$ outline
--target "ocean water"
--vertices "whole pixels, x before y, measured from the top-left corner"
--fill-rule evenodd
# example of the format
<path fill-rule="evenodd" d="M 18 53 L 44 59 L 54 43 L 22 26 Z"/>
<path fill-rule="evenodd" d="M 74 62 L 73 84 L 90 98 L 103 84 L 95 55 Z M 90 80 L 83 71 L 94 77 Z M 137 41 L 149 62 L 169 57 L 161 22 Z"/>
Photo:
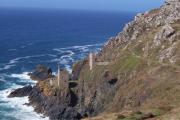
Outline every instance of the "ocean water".
<path fill-rule="evenodd" d="M 0 120 L 48 120 L 48 118 L 43 118 L 41 114 L 37 114 L 32 110 L 34 109 L 23 104 L 28 103 L 28 97 L 18 98 L 7 98 L 7 95 L 14 89 L 22 87 L 29 84 L 33 85 L 36 83 L 27 76 L 27 73 L 32 71 L 36 65 L 41 64 L 47 65 L 52 68 L 53 72 L 56 72 L 58 63 L 63 68 L 65 68 L 71 71 L 71 67 L 74 62 L 83 58 L 88 55 L 90 51 L 98 52 L 109 37 L 116 35 L 120 31 L 121 31 L 124 25 L 131 20 L 132 20 L 135 13 L 129 13 L 123 12 L 119 13 L 103 12 L 78 11 L 62 10 L 41 10 L 19 9 L 6 9 L 0 8 Z"/>

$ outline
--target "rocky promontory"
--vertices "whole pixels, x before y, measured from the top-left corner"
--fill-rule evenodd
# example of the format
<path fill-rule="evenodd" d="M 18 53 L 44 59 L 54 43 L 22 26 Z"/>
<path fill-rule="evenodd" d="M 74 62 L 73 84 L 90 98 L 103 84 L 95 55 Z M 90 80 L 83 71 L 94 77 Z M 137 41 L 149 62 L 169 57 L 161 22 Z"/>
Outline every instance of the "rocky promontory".
<path fill-rule="evenodd" d="M 128 23 L 118 35 L 109 39 L 109 40 L 98 54 L 94 54 L 91 61 L 88 57 L 74 64 L 72 70 L 73 72 L 69 74 L 66 70 L 60 70 L 59 72 L 63 76 L 53 76 L 50 68 L 39 66 L 34 72 L 30 74 L 31 78 L 39 82 L 31 89 L 23 88 L 10 93 L 10 97 L 28 95 L 30 103 L 35 109 L 38 112 L 50 117 L 51 120 L 74 120 L 90 118 L 93 120 L 171 120 L 179 120 L 180 106 L 180 27 L 180 0 L 167 0 L 160 8 L 151 10 L 144 13 L 139 13 L 132 22 Z M 58 82 L 58 79 L 64 80 Z M 92 61 L 93 65 L 89 65 Z"/>
<path fill-rule="evenodd" d="M 26 86 L 22 88 L 17 89 L 11 92 L 8 97 L 10 98 L 17 97 L 21 97 L 28 96 L 32 90 L 32 86 L 30 85 L 28 86 Z"/>
<path fill-rule="evenodd" d="M 32 80 L 40 81 L 45 80 L 51 77 L 52 77 L 52 72 L 51 68 L 48 67 L 43 65 L 37 65 L 35 70 L 31 73 L 28 74 Z"/>

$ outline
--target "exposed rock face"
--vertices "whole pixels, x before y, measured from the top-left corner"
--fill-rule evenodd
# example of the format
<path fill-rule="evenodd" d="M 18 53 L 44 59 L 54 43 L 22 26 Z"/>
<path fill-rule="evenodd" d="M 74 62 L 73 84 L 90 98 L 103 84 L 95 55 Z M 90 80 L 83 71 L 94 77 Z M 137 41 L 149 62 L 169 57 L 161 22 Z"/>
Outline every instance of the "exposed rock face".
<path fill-rule="evenodd" d="M 110 59 L 112 60 L 118 56 L 118 54 L 113 54 L 114 47 L 115 48 L 120 48 L 124 46 L 124 44 L 125 44 L 133 40 L 137 39 L 137 37 L 143 33 L 143 32 L 148 31 L 153 28 L 157 28 L 159 26 L 163 26 L 174 23 L 175 22 L 179 20 L 180 16 L 180 2 L 177 0 L 169 0 L 170 4 L 168 5 L 164 5 L 159 9 L 155 9 L 147 12 L 143 14 L 142 13 L 137 15 L 133 21 L 127 24 L 126 25 L 121 33 L 120 33 L 115 37 L 110 38 L 108 42 L 104 47 L 99 55 L 101 55 L 101 59 L 106 60 L 108 60 L 108 58 L 112 58 Z"/>
<path fill-rule="evenodd" d="M 177 49 L 175 45 L 176 44 L 173 45 L 170 47 L 166 49 L 162 50 L 159 56 L 159 61 L 163 63 L 164 60 L 168 60 L 172 63 L 176 62 L 175 61 L 171 61 L 172 59 L 171 58 L 173 57 L 173 53 L 174 54 L 176 49 Z"/>
<path fill-rule="evenodd" d="M 180 37 L 180 0 L 167 0 L 167 3 L 160 8 L 149 11 L 143 14 L 141 13 L 136 16 L 134 21 L 127 24 L 121 33 L 116 36 L 111 38 L 103 48 L 101 52 L 95 56 L 96 60 L 101 61 L 110 62 L 110 64 L 103 66 L 95 65 L 92 70 L 89 69 L 89 65 L 86 58 L 82 61 L 79 62 L 73 67 L 72 80 L 79 80 L 73 83 L 79 84 L 74 86 L 57 88 L 57 86 L 49 86 L 47 81 L 39 81 L 37 85 L 32 89 L 29 95 L 30 104 L 34 106 L 36 111 L 43 113 L 48 116 L 53 120 L 77 120 L 83 117 L 100 115 L 100 113 L 113 112 L 135 111 L 140 110 L 151 112 L 151 110 L 163 111 L 164 114 L 179 106 L 180 96 L 179 98 L 180 90 L 179 82 L 180 78 Z M 43 80 L 51 76 L 51 72 L 48 68 L 42 69 L 40 67 L 31 75 L 38 79 Z M 145 114 L 141 115 L 141 119 L 150 119 L 159 116 L 153 113 L 151 114 Z M 64 78 L 68 79 L 66 72 L 64 72 Z M 124 115 L 120 117 L 124 117 Z"/>
<path fill-rule="evenodd" d="M 157 46 L 162 45 L 160 44 L 164 41 L 167 41 L 171 43 L 175 40 L 175 31 L 170 25 L 167 25 L 163 26 L 160 32 L 156 34 L 155 38 L 154 39 L 155 46 Z"/>
<path fill-rule="evenodd" d="M 141 107 L 148 108 L 152 108 L 149 106 L 159 107 L 164 106 L 168 106 L 172 96 L 171 97 L 163 98 L 167 100 L 165 101 L 158 97 L 162 97 L 162 93 L 157 90 L 161 89 L 164 92 L 167 86 L 169 86 L 171 90 L 176 86 L 177 80 L 180 79 L 179 73 L 180 69 L 179 67 L 180 59 L 179 47 L 180 43 L 179 39 L 180 37 L 180 0 L 174 0 L 172 1 L 167 1 L 170 3 L 164 5 L 160 8 L 149 11 L 143 14 L 141 13 L 136 16 L 134 21 L 127 24 L 121 33 L 114 37 L 110 38 L 106 45 L 105 45 L 100 53 L 96 56 L 98 60 L 103 61 L 109 61 L 112 63 L 107 66 L 95 66 L 91 72 L 88 68 L 88 64 L 81 66 L 81 70 L 79 76 L 79 102 L 82 111 L 84 108 L 86 112 L 89 116 L 93 116 L 103 112 L 111 111 L 132 110 L 140 109 Z M 173 97 L 178 98 L 174 94 Z M 157 105 L 157 102 L 162 103 Z M 166 87 L 160 87 L 165 85 Z M 177 67 L 172 67 L 175 65 Z"/>
<path fill-rule="evenodd" d="M 72 72 L 72 78 L 70 79 L 74 80 L 78 80 L 79 78 L 80 71 L 81 71 L 83 66 L 87 63 L 87 60 L 84 60 L 80 62 L 74 64 Z"/>
<path fill-rule="evenodd" d="M 12 98 L 13 97 L 24 97 L 29 95 L 32 89 L 32 86 L 30 85 L 28 86 L 26 86 L 22 88 L 17 89 L 11 92 L 8 97 Z"/>
<path fill-rule="evenodd" d="M 166 0 L 166 2 L 171 3 L 176 3 L 180 2 L 180 0 Z"/>
<path fill-rule="evenodd" d="M 53 89 L 51 90 L 52 94 L 50 96 L 46 96 L 44 93 L 44 87 L 42 90 L 38 85 L 34 87 L 33 88 L 33 89 L 29 95 L 30 104 L 34 106 L 36 112 L 42 113 L 50 117 L 51 120 L 79 120 L 81 117 L 80 113 L 77 112 L 71 105 L 72 105 L 74 101 L 72 101 L 72 95 L 71 91 L 67 90 L 61 91 L 56 91 L 58 90 L 53 91 Z"/>
<path fill-rule="evenodd" d="M 34 80 L 40 81 L 45 80 L 48 78 L 52 77 L 52 72 L 51 68 L 47 67 L 43 65 L 37 65 L 36 69 L 34 70 L 35 71 L 29 74 L 31 79 Z"/>
<path fill-rule="evenodd" d="M 64 70 L 60 70 L 60 79 L 59 83 L 60 85 L 60 89 L 64 90 L 65 89 L 69 87 L 69 84 L 70 76 L 68 71 L 63 69 Z"/>

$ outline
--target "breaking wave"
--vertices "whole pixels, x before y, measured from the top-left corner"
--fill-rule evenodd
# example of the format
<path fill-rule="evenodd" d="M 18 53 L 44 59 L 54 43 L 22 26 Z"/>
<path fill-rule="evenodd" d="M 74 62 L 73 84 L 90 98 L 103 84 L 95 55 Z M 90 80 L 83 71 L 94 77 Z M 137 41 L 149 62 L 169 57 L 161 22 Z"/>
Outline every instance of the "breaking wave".
<path fill-rule="evenodd" d="M 0 115 L 3 119 L 3 117 L 9 120 L 48 120 L 49 118 L 42 115 L 35 112 L 34 113 L 34 108 L 30 106 L 25 105 L 27 102 L 28 104 L 28 97 L 22 97 L 8 98 L 9 93 L 15 89 L 23 87 L 23 85 L 19 85 L 15 83 L 11 83 L 10 87 L 7 89 L 1 90 L 0 93 Z M 4 75 L 4 77 L 1 75 L 0 79 L 5 77 L 18 78 L 20 82 L 21 81 L 29 83 L 31 83 L 33 86 L 35 82 L 31 80 L 27 74 L 29 72 L 24 72 L 20 74 L 18 74 Z"/>

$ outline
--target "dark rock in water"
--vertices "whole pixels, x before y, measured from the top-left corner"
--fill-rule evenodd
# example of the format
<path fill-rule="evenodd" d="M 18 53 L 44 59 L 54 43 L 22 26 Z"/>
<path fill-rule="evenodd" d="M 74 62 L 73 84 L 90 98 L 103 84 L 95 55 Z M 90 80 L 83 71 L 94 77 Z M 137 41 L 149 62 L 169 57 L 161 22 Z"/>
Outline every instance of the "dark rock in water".
<path fill-rule="evenodd" d="M 17 89 L 11 92 L 8 97 L 10 98 L 15 97 L 21 97 L 28 96 L 32 89 L 32 86 L 30 85 L 28 86 L 26 86 L 22 88 Z"/>
<path fill-rule="evenodd" d="M 34 72 L 30 73 L 29 75 L 32 80 L 43 81 L 41 80 L 46 80 L 48 78 L 52 77 L 52 72 L 51 68 L 47 67 L 43 65 L 37 65 L 36 70 L 35 68 Z"/>

